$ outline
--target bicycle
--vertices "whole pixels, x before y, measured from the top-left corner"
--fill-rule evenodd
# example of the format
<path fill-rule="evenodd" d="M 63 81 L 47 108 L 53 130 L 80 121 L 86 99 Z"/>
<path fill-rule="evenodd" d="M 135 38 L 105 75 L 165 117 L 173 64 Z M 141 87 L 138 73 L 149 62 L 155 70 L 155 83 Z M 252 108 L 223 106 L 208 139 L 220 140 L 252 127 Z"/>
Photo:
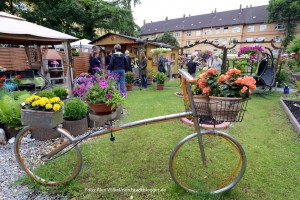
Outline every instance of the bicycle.
<path fill-rule="evenodd" d="M 186 111 L 184 112 L 151 118 L 132 122 L 117 126 L 112 126 L 74 138 L 67 130 L 57 127 L 55 128 L 62 136 L 61 138 L 44 141 L 33 140 L 30 131 L 35 127 L 29 126 L 22 129 L 16 137 L 15 150 L 16 157 L 21 167 L 25 170 L 27 174 L 41 184 L 50 185 L 54 185 L 67 182 L 75 178 L 80 172 L 82 165 L 82 155 L 80 150 L 78 144 L 88 138 L 111 134 L 111 140 L 114 140 L 113 133 L 122 130 L 139 126 L 166 121 L 173 120 L 184 117 L 193 117 L 196 131 L 183 139 L 176 145 L 171 153 L 169 163 L 169 168 L 171 176 L 176 184 L 190 192 L 208 192 L 215 194 L 223 192 L 230 189 L 240 181 L 246 170 L 246 156 L 244 150 L 239 142 L 231 136 L 223 132 L 215 130 L 210 130 L 200 131 L 200 127 L 198 122 L 198 118 L 202 108 L 207 109 L 209 105 L 194 102 L 192 97 L 191 86 L 195 80 L 192 76 L 183 70 L 178 70 L 182 78 L 182 86 L 186 104 Z M 243 100 L 243 104 L 239 109 L 239 121 L 245 112 L 247 100 Z M 65 166 L 57 165 L 58 162 L 64 162 Z"/>

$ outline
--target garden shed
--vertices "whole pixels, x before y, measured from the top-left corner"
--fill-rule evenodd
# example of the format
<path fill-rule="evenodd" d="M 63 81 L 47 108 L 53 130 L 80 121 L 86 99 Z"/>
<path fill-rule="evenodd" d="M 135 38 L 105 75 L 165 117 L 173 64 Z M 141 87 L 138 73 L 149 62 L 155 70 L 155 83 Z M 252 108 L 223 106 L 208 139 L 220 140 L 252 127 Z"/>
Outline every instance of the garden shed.
<path fill-rule="evenodd" d="M 42 60 L 41 45 L 50 45 L 63 44 L 65 51 L 65 57 L 68 68 L 67 67 L 67 72 L 68 88 L 71 89 L 73 77 L 72 68 L 70 42 L 78 40 L 77 38 L 42 26 L 27 21 L 23 18 L 19 17 L 3 12 L 0 12 L 0 44 L 7 44 L 24 45 L 27 57 L 29 69 L 38 69 L 42 71 Z M 15 66 L 11 66 L 14 67 L 9 69 L 13 71 Z M 14 55 L 14 51 L 10 53 Z"/>
<path fill-rule="evenodd" d="M 124 53 L 127 49 L 130 53 L 130 57 L 134 60 L 140 60 L 139 55 L 140 51 L 145 51 L 148 59 L 148 64 L 147 62 L 148 69 L 152 69 L 154 71 L 158 71 L 157 66 L 158 55 L 150 53 L 151 49 L 154 49 L 160 47 L 166 48 L 170 48 L 172 52 L 164 53 L 164 58 L 168 59 L 172 65 L 172 74 L 177 74 L 178 66 L 177 62 L 178 58 L 178 53 L 179 51 L 177 47 L 170 45 L 158 42 L 150 41 L 139 38 L 134 37 L 120 34 L 112 33 L 108 33 L 96 39 L 89 44 L 91 44 L 104 47 L 106 51 L 110 49 L 110 52 L 115 44 L 120 44 L 122 49 L 120 51 Z"/>

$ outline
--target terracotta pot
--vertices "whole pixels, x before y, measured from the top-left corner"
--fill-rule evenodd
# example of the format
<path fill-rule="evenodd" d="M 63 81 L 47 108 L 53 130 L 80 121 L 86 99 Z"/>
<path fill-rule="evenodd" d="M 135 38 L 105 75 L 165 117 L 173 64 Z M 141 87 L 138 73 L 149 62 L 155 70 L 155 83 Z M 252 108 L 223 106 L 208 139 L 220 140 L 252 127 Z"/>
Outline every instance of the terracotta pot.
<path fill-rule="evenodd" d="M 126 84 L 126 90 L 128 91 L 132 91 L 133 89 L 133 84 Z"/>
<path fill-rule="evenodd" d="M 211 113 L 209 105 L 209 97 L 207 96 L 197 95 L 193 95 L 193 99 L 195 104 L 195 108 L 196 108 L 198 114 L 201 115 L 211 115 Z"/>
<path fill-rule="evenodd" d="M 209 98 L 209 104 L 212 115 L 216 120 L 223 121 L 232 122 L 236 121 L 236 119 L 241 109 L 241 103 L 243 102 L 243 98 L 220 97 L 211 96 Z"/>
<path fill-rule="evenodd" d="M 74 136 L 76 136 L 86 133 L 88 129 L 88 124 L 87 117 L 84 118 L 80 120 L 71 121 L 67 120 L 64 120 L 63 124 L 63 128 L 67 130 Z"/>
<path fill-rule="evenodd" d="M 152 85 L 153 83 L 153 78 L 147 78 L 147 85 Z"/>
<path fill-rule="evenodd" d="M 157 90 L 163 90 L 164 88 L 164 84 L 157 84 Z"/>
<path fill-rule="evenodd" d="M 88 104 L 90 108 L 94 113 L 94 114 L 99 115 L 103 115 L 110 114 L 112 110 L 111 105 L 107 105 L 104 103 L 98 103 L 94 104 L 88 103 Z"/>
<path fill-rule="evenodd" d="M 8 127 L 5 123 L 3 126 L 3 127 L 5 134 L 6 140 L 8 140 L 13 137 L 16 137 L 19 131 L 12 127 Z"/>

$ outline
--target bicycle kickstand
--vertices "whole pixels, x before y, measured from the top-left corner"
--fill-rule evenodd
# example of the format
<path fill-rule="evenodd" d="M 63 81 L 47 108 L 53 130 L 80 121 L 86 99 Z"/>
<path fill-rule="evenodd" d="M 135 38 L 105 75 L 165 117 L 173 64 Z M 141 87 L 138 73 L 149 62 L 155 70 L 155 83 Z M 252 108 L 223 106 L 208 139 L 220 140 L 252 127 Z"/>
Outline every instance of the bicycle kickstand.
<path fill-rule="evenodd" d="M 115 141 L 115 137 L 113 136 L 112 127 L 112 121 L 110 120 L 107 122 L 109 127 L 111 131 L 110 141 L 113 142 Z"/>

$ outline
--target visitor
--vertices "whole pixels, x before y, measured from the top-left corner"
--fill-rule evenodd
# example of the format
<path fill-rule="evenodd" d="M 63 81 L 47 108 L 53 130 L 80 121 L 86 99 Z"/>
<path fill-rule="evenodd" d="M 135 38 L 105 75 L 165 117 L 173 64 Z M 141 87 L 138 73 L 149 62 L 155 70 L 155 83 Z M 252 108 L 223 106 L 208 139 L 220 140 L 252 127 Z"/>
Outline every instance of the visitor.
<path fill-rule="evenodd" d="M 257 72 L 257 76 L 261 76 L 263 72 L 264 72 L 268 65 L 268 63 L 265 57 L 265 55 L 263 52 L 261 55 L 261 60 L 258 67 Z"/>
<path fill-rule="evenodd" d="M 163 54 L 159 54 L 158 67 L 158 71 L 161 72 L 166 73 L 165 65 L 165 61 L 163 57 Z"/>
<path fill-rule="evenodd" d="M 105 60 L 105 67 L 109 67 L 107 66 L 109 65 L 112 53 L 110 50 L 107 50 Z"/>
<path fill-rule="evenodd" d="M 195 62 L 194 61 L 195 56 L 191 56 L 191 58 L 186 65 L 188 69 L 188 73 L 192 75 L 194 78 L 195 76 L 197 63 Z"/>
<path fill-rule="evenodd" d="M 221 73 L 222 61 L 222 60 L 219 56 L 218 54 L 215 54 L 213 58 L 212 64 L 211 68 L 217 69 L 219 74 Z"/>
<path fill-rule="evenodd" d="M 143 88 L 147 88 L 147 59 L 145 53 L 146 52 L 141 52 L 141 56 L 140 69 L 141 80 L 142 86 Z"/>
<path fill-rule="evenodd" d="M 117 44 L 114 47 L 115 52 L 112 56 L 110 60 L 110 62 L 107 69 L 108 70 L 112 71 L 113 76 L 114 75 L 118 75 L 120 77 L 117 79 L 117 83 L 118 85 L 122 95 L 124 96 L 126 95 L 125 82 L 125 69 L 128 68 L 128 64 L 126 59 L 124 55 L 121 51 L 121 45 Z"/>
<path fill-rule="evenodd" d="M 128 63 L 128 68 L 125 69 L 125 72 L 129 71 L 132 72 L 132 69 L 131 58 L 128 50 L 126 50 L 125 53 L 125 57 Z"/>
<path fill-rule="evenodd" d="M 99 46 L 93 46 L 92 48 L 92 52 L 90 60 L 90 66 L 88 72 L 91 74 L 95 74 L 97 70 L 99 70 L 101 67 L 101 60 L 99 60 L 100 48 Z"/>

